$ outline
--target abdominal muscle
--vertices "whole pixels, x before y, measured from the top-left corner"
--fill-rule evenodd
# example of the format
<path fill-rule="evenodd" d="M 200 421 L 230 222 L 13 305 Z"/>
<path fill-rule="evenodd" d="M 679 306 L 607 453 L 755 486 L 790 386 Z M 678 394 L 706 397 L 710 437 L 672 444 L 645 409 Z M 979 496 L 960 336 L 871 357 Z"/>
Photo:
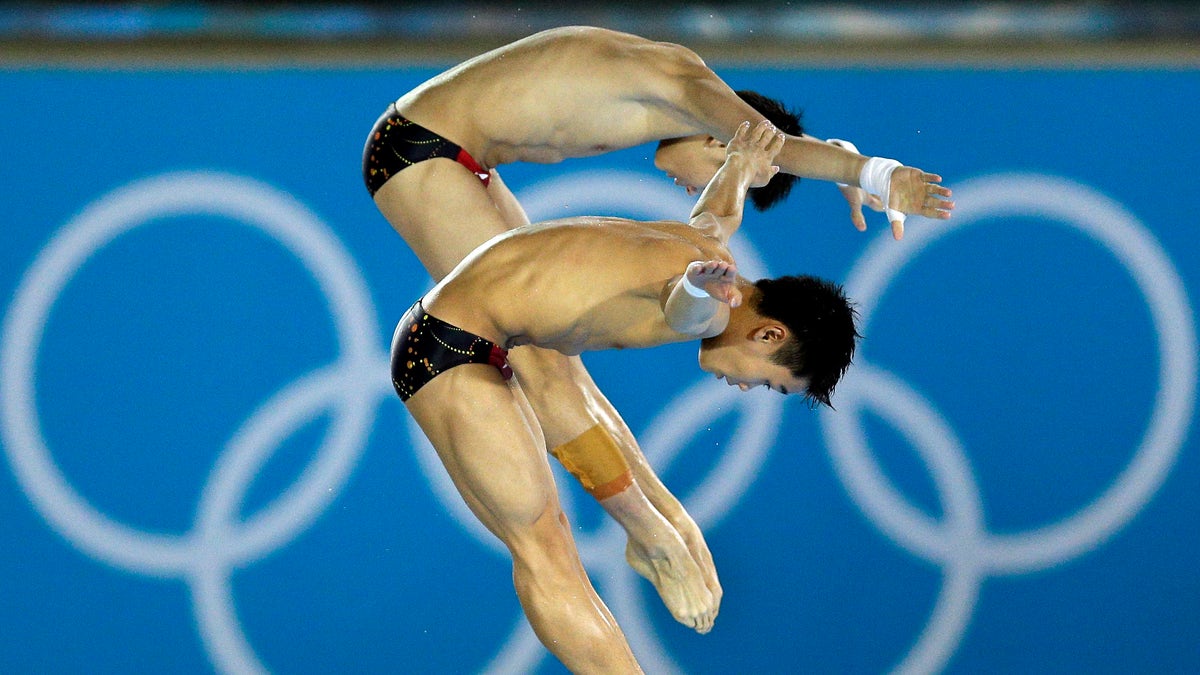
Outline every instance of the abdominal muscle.
<path fill-rule="evenodd" d="M 610 300 L 600 305 L 587 306 L 583 311 L 573 314 L 565 314 L 556 310 L 544 314 L 534 311 L 528 311 L 522 315 L 528 331 L 510 337 L 509 346 L 531 344 L 555 350 L 568 355 L 576 355 L 586 351 L 645 347 L 683 340 L 688 337 L 674 332 L 660 319 L 661 311 L 657 299 L 639 295 Z"/>

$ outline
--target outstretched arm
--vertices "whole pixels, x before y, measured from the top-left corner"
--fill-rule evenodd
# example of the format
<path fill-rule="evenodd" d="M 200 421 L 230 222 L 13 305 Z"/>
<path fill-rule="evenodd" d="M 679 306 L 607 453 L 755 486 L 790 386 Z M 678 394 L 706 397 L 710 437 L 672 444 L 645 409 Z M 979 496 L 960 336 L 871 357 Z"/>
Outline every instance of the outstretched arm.
<path fill-rule="evenodd" d="M 948 199 L 952 196 L 951 190 L 940 185 L 941 176 L 910 167 L 905 167 L 895 160 L 873 157 L 865 161 L 859 175 L 858 186 L 837 182 L 850 207 L 852 223 L 860 231 L 866 231 L 867 225 L 862 213 L 862 207 L 865 203 L 876 211 L 884 211 L 891 224 L 894 238 L 898 240 L 903 237 L 903 224 L 908 213 L 919 213 L 928 217 L 948 219 L 955 204 Z M 827 143 L 858 154 L 858 150 L 853 143 L 840 139 L 829 139 Z M 916 198 L 921 200 L 917 206 Z"/>
<path fill-rule="evenodd" d="M 739 126 L 726 147 L 726 159 L 703 191 L 692 211 L 689 224 L 726 244 L 738 228 L 743 216 L 747 188 L 766 184 L 780 169 L 772 163 L 784 142 L 784 135 L 765 119 L 752 129 L 749 122 L 744 122 Z"/>
<path fill-rule="evenodd" d="M 682 334 L 698 337 L 708 337 L 721 333 L 728 321 L 728 307 L 738 307 L 742 301 L 742 295 L 737 286 L 737 267 L 731 262 L 720 260 L 692 261 L 682 275 L 664 288 L 661 301 L 666 322 L 674 330 Z"/>
<path fill-rule="evenodd" d="M 835 182 L 845 186 L 842 191 L 850 205 L 852 222 L 861 231 L 867 228 L 860 208 L 864 202 L 876 210 L 891 209 L 888 215 L 896 240 L 902 237 L 905 214 L 948 220 L 953 207 L 950 190 L 941 185 L 941 176 L 912 167 L 902 166 L 889 173 L 882 184 L 862 183 L 864 177 L 877 176 L 878 172 L 872 172 L 869 163 L 873 158 L 861 155 L 850 143 L 827 143 L 807 135 L 786 135 L 784 144 L 776 160 L 782 172 L 798 176 Z M 728 138 L 742 121 L 760 122 L 765 117 L 743 100 L 693 53 L 692 58 L 684 61 L 687 65 L 676 72 L 678 86 L 664 88 L 673 99 L 669 102 L 680 116 L 688 120 L 694 127 L 719 139 Z M 853 185 L 861 187 L 863 191 L 852 190 Z M 886 204 L 878 200 L 886 196 Z"/>

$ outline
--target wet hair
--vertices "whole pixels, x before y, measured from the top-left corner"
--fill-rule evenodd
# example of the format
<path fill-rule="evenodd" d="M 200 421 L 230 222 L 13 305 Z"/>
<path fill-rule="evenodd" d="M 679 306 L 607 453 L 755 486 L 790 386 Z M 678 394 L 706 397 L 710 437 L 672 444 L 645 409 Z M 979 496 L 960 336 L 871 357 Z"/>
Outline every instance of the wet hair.
<path fill-rule="evenodd" d="M 790 112 L 782 102 L 767 97 L 753 91 L 740 90 L 735 93 L 744 101 L 769 120 L 781 131 L 789 135 L 798 136 L 803 134 L 803 129 L 800 111 Z M 779 172 L 764 186 L 750 189 L 747 193 L 757 211 L 765 211 L 787 197 L 799 177 Z"/>
<path fill-rule="evenodd" d="M 809 379 L 805 397 L 812 407 L 823 404 L 833 409 L 830 400 L 834 389 L 851 363 L 858 339 L 862 337 L 857 330 L 858 313 L 840 285 L 816 277 L 804 275 L 759 280 L 754 284 L 758 291 L 754 308 L 761 315 L 783 323 L 793 335 L 773 354 L 772 361 L 789 369 L 794 376 Z"/>

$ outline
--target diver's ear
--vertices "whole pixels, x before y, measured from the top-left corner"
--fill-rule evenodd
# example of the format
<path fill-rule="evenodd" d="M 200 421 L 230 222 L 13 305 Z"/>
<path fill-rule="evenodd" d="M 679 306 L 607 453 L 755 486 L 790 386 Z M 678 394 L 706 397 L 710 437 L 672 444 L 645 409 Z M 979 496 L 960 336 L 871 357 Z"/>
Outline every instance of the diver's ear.
<path fill-rule="evenodd" d="M 787 339 L 788 333 L 786 327 L 778 324 L 766 324 L 753 331 L 752 338 L 754 341 L 768 344 L 777 344 Z"/>

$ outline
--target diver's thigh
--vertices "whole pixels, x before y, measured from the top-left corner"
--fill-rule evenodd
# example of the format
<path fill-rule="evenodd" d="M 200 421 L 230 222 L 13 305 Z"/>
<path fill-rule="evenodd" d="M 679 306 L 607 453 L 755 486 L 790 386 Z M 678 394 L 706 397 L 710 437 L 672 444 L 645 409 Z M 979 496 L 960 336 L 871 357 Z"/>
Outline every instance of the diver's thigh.
<path fill-rule="evenodd" d="M 440 280 L 474 249 L 492 237 L 509 228 L 488 191 L 474 173 L 450 159 L 437 158 L 423 161 L 405 169 L 388 180 L 375 194 L 374 202 L 396 232 L 402 237 L 435 280 Z"/>
<path fill-rule="evenodd" d="M 598 389 L 578 357 L 569 357 L 556 351 L 529 346 L 523 346 L 510 351 L 509 360 L 544 434 L 546 444 L 550 449 L 565 444 L 605 420 L 602 411 L 608 401 Z"/>
<path fill-rule="evenodd" d="M 429 439 L 465 501 L 482 523 L 505 542 L 511 541 L 514 533 L 531 524 L 557 503 L 557 495 L 542 439 L 536 435 L 512 383 L 504 381 L 494 367 L 484 364 L 466 364 L 451 369 L 434 378 L 405 403 L 409 411 Z"/>

